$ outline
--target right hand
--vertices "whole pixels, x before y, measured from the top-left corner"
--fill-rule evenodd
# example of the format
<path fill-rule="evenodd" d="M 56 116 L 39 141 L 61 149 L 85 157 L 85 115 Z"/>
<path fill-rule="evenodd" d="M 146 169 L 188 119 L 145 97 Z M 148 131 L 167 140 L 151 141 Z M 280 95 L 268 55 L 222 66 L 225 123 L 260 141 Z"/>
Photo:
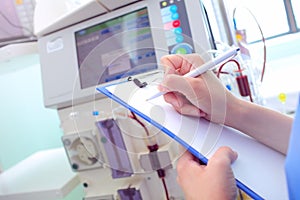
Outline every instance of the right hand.
<path fill-rule="evenodd" d="M 235 97 L 228 91 L 211 71 L 209 71 L 195 78 L 187 77 L 182 76 L 191 70 L 203 64 L 203 61 L 200 56 L 196 54 L 181 55 L 175 54 L 177 55 L 168 55 L 161 58 L 161 63 L 165 68 L 165 74 L 163 82 L 159 87 L 160 90 L 169 92 L 164 95 L 165 101 L 169 103 L 180 113 L 186 115 L 202 117 L 214 122 L 222 124 L 225 123 L 227 107 L 229 102 Z"/>

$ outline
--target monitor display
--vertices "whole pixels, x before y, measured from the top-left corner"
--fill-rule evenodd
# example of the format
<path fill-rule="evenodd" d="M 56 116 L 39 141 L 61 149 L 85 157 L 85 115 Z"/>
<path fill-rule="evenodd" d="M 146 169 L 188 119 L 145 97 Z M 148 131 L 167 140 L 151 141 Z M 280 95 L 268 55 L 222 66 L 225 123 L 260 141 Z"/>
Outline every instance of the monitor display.
<path fill-rule="evenodd" d="M 75 32 L 77 58 L 81 88 L 82 89 L 119 79 L 121 78 L 154 70 L 158 68 L 150 26 L 150 23 L 147 8 L 143 8 L 132 12 L 80 30 Z"/>

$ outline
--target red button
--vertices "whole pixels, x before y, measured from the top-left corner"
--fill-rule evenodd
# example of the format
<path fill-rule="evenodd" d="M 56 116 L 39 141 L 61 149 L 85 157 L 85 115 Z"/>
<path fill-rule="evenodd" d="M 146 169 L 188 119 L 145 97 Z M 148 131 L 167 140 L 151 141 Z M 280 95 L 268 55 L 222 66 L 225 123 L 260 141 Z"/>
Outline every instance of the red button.
<path fill-rule="evenodd" d="M 175 28 L 180 26 L 180 20 L 177 20 L 173 21 L 173 27 Z"/>

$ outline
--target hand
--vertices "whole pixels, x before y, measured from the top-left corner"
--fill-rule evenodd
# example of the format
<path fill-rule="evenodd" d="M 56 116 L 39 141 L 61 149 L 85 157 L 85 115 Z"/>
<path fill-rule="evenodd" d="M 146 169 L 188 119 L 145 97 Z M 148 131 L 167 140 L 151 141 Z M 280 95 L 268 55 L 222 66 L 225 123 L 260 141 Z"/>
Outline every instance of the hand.
<path fill-rule="evenodd" d="M 208 162 L 207 166 L 199 164 L 198 160 L 191 154 L 187 150 L 179 160 L 177 164 L 177 172 L 178 174 L 177 181 L 183 190 L 184 193 L 187 200 L 194 200 L 198 199 L 205 200 L 231 200 L 236 199 L 237 194 L 237 190 L 236 183 L 231 167 L 231 163 L 237 159 L 237 153 L 233 151 L 228 147 L 222 147 L 218 149 Z"/>
<path fill-rule="evenodd" d="M 228 91 L 211 71 L 209 71 L 195 78 L 185 77 L 181 76 L 187 73 L 192 69 L 202 65 L 203 61 L 199 55 L 195 54 L 190 54 L 188 55 L 170 55 L 162 57 L 161 63 L 165 68 L 165 75 L 164 80 L 159 89 L 162 91 L 167 91 L 168 93 L 164 95 L 165 101 L 171 104 L 179 113 L 192 116 L 204 117 L 209 120 L 218 123 L 224 124 L 227 110 L 227 103 L 229 98 L 234 99 L 233 95 Z"/>

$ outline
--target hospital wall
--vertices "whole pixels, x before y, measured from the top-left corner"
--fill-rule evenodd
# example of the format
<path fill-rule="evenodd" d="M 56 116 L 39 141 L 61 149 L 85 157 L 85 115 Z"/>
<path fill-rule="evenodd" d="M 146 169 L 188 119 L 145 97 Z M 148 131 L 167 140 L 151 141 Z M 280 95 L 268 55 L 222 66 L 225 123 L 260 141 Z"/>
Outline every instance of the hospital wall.
<path fill-rule="evenodd" d="M 59 120 L 56 110 L 48 109 L 44 108 L 43 101 L 42 88 L 39 59 L 38 55 L 32 54 L 11 59 L 0 63 L 0 89 L 1 93 L 0 98 L 0 161 L 3 170 L 7 170 L 35 152 L 42 150 L 63 147 L 60 138 L 63 134 L 61 129 L 59 127 Z M 64 200 L 82 199 L 83 195 L 82 187 L 78 186 L 75 190 L 68 195 Z"/>

